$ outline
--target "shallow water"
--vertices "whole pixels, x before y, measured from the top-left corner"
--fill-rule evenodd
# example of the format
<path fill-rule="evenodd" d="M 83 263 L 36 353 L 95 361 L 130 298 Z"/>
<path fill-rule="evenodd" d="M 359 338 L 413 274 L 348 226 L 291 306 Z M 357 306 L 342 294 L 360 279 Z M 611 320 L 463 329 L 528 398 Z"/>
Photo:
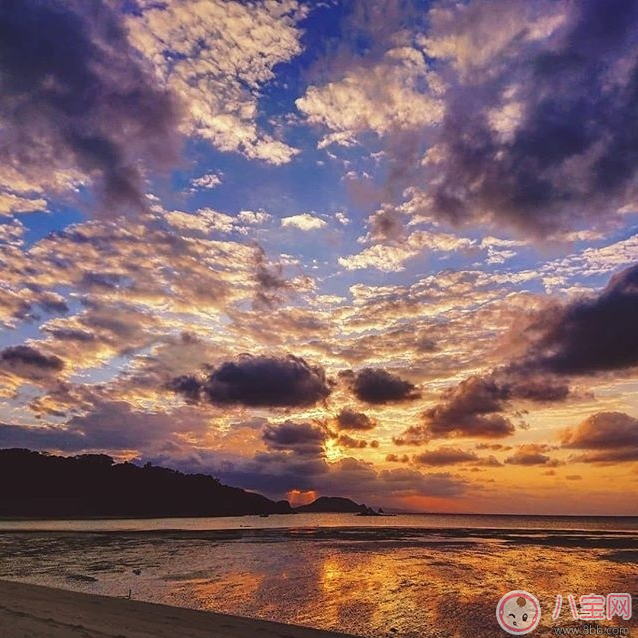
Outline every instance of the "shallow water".
<path fill-rule="evenodd" d="M 505 635 L 495 622 L 495 605 L 503 594 L 513 589 L 525 589 L 539 598 L 543 614 L 540 627 L 532 635 L 547 635 L 551 627 L 575 624 L 565 603 L 558 622 L 551 619 L 557 594 L 579 596 L 591 593 L 638 592 L 638 530 L 625 520 L 615 526 L 608 520 L 568 519 L 569 526 L 544 519 L 544 525 L 528 517 L 510 517 L 498 528 L 493 520 L 474 520 L 474 526 L 437 525 L 431 518 L 419 518 L 419 525 L 397 518 L 369 519 L 344 515 L 311 517 L 246 517 L 239 519 L 215 519 L 217 530 L 198 518 L 191 527 L 171 521 L 174 532 L 157 522 L 91 522 L 94 532 L 48 531 L 11 531 L 0 532 L 0 577 L 95 593 L 123 596 L 131 589 L 135 599 L 258 617 L 369 636 L 491 637 Z M 636 626 L 634 617 L 631 621 L 601 621 L 600 625 Z M 132 523 L 137 531 L 113 531 Z"/>
<path fill-rule="evenodd" d="M 361 517 L 350 514 L 310 514 L 256 516 L 181 518 L 48 520 L 0 520 L 0 531 L 23 530 L 92 531 L 226 530 L 250 528 L 254 529 L 349 527 L 395 528 L 399 527 L 428 528 L 507 529 L 516 528 L 529 529 L 598 531 L 603 530 L 620 531 L 625 530 L 638 532 L 638 517 L 572 516 L 496 515 L 466 514 L 404 514 L 376 517 Z"/>

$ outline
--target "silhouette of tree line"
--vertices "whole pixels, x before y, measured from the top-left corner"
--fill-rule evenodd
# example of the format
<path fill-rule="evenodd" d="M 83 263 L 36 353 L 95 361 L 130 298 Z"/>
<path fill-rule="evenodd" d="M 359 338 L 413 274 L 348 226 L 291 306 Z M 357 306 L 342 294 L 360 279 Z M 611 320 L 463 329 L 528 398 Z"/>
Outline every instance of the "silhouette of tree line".
<path fill-rule="evenodd" d="M 253 514 L 292 513 L 292 508 L 287 501 L 276 502 L 261 495 L 221 484 L 217 478 L 202 474 L 187 474 L 167 468 L 147 464 L 142 467 L 128 462 L 117 463 L 110 456 L 103 454 L 87 454 L 71 457 L 56 456 L 23 449 L 0 449 L 0 517 L 39 517 L 43 518 L 94 517 L 134 517 L 219 516 Z"/>

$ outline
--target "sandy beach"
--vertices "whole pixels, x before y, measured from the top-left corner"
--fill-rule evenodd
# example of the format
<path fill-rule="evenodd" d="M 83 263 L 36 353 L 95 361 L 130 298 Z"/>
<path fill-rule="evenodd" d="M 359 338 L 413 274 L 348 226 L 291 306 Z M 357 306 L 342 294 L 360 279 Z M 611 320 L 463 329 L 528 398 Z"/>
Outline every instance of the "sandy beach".
<path fill-rule="evenodd" d="M 99 638 L 107 636 L 121 638 L 231 638 L 252 638 L 257 635 L 266 638 L 339 638 L 347 635 L 276 623 L 208 612 L 198 611 L 136 601 L 74 592 L 27 584 L 5 581 L 0 581 L 0 636 L 15 638 Z"/>

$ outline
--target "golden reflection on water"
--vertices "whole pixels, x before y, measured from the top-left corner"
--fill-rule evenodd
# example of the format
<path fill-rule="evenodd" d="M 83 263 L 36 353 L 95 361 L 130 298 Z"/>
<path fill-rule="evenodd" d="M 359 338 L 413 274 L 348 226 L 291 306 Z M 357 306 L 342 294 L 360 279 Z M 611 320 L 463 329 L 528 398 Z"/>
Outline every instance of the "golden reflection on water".
<path fill-rule="evenodd" d="M 563 545 L 574 541 L 575 547 L 551 546 L 543 534 L 524 538 L 504 532 L 445 533 L 436 531 L 406 535 L 392 530 L 380 533 L 332 532 L 250 535 L 232 541 L 205 534 L 167 535 L 0 535 L 0 577 L 120 597 L 131 588 L 136 599 L 275 620 L 371 637 L 490 638 L 507 635 L 496 625 L 495 604 L 507 591 L 523 589 L 538 597 L 542 610 L 541 623 L 532 636 L 550 636 L 557 625 L 575 626 L 566 597 L 619 592 L 638 593 L 638 538 L 633 534 L 606 544 L 617 549 L 602 549 L 607 541 L 594 534 L 556 536 Z M 556 623 L 551 618 L 558 593 L 564 597 L 562 614 Z M 632 621 L 605 621 L 600 624 L 629 625 L 637 634 L 638 607 Z"/>
<path fill-rule="evenodd" d="M 541 602 L 542 620 L 534 635 L 549 635 L 553 626 L 581 624 L 572 620 L 567 602 L 568 593 L 576 597 L 593 592 L 605 595 L 614 591 L 638 592 L 638 576 L 635 563 L 614 562 L 608 559 L 607 550 L 556 548 L 528 545 L 516 547 L 496 543 L 418 547 L 370 547 L 368 543 L 336 547 L 330 544 L 305 543 L 313 547 L 300 547 L 291 553 L 286 569 L 278 572 L 266 564 L 260 578 L 243 570 L 206 581 L 180 583 L 180 587 L 194 597 L 199 608 L 237 613 L 369 636 L 482 637 L 505 635 L 496 624 L 495 607 L 501 596 L 510 590 L 523 589 L 532 592 Z M 557 594 L 562 594 L 565 601 L 560 618 L 555 623 L 551 618 Z M 601 624 L 632 625 L 616 618 Z"/>

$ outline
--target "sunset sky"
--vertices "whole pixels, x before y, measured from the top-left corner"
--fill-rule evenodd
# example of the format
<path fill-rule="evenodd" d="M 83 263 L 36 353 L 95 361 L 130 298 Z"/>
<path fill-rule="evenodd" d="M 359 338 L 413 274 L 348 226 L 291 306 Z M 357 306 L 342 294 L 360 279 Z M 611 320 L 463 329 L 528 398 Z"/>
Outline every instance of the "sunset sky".
<path fill-rule="evenodd" d="M 308 1 L 284 0 L 24 0 L 0 3 L 0 445 L 71 454 L 94 452 L 219 476 L 224 482 L 301 504 L 319 495 L 344 495 L 372 505 L 420 511 L 638 514 L 638 3 L 631 0 Z"/>

